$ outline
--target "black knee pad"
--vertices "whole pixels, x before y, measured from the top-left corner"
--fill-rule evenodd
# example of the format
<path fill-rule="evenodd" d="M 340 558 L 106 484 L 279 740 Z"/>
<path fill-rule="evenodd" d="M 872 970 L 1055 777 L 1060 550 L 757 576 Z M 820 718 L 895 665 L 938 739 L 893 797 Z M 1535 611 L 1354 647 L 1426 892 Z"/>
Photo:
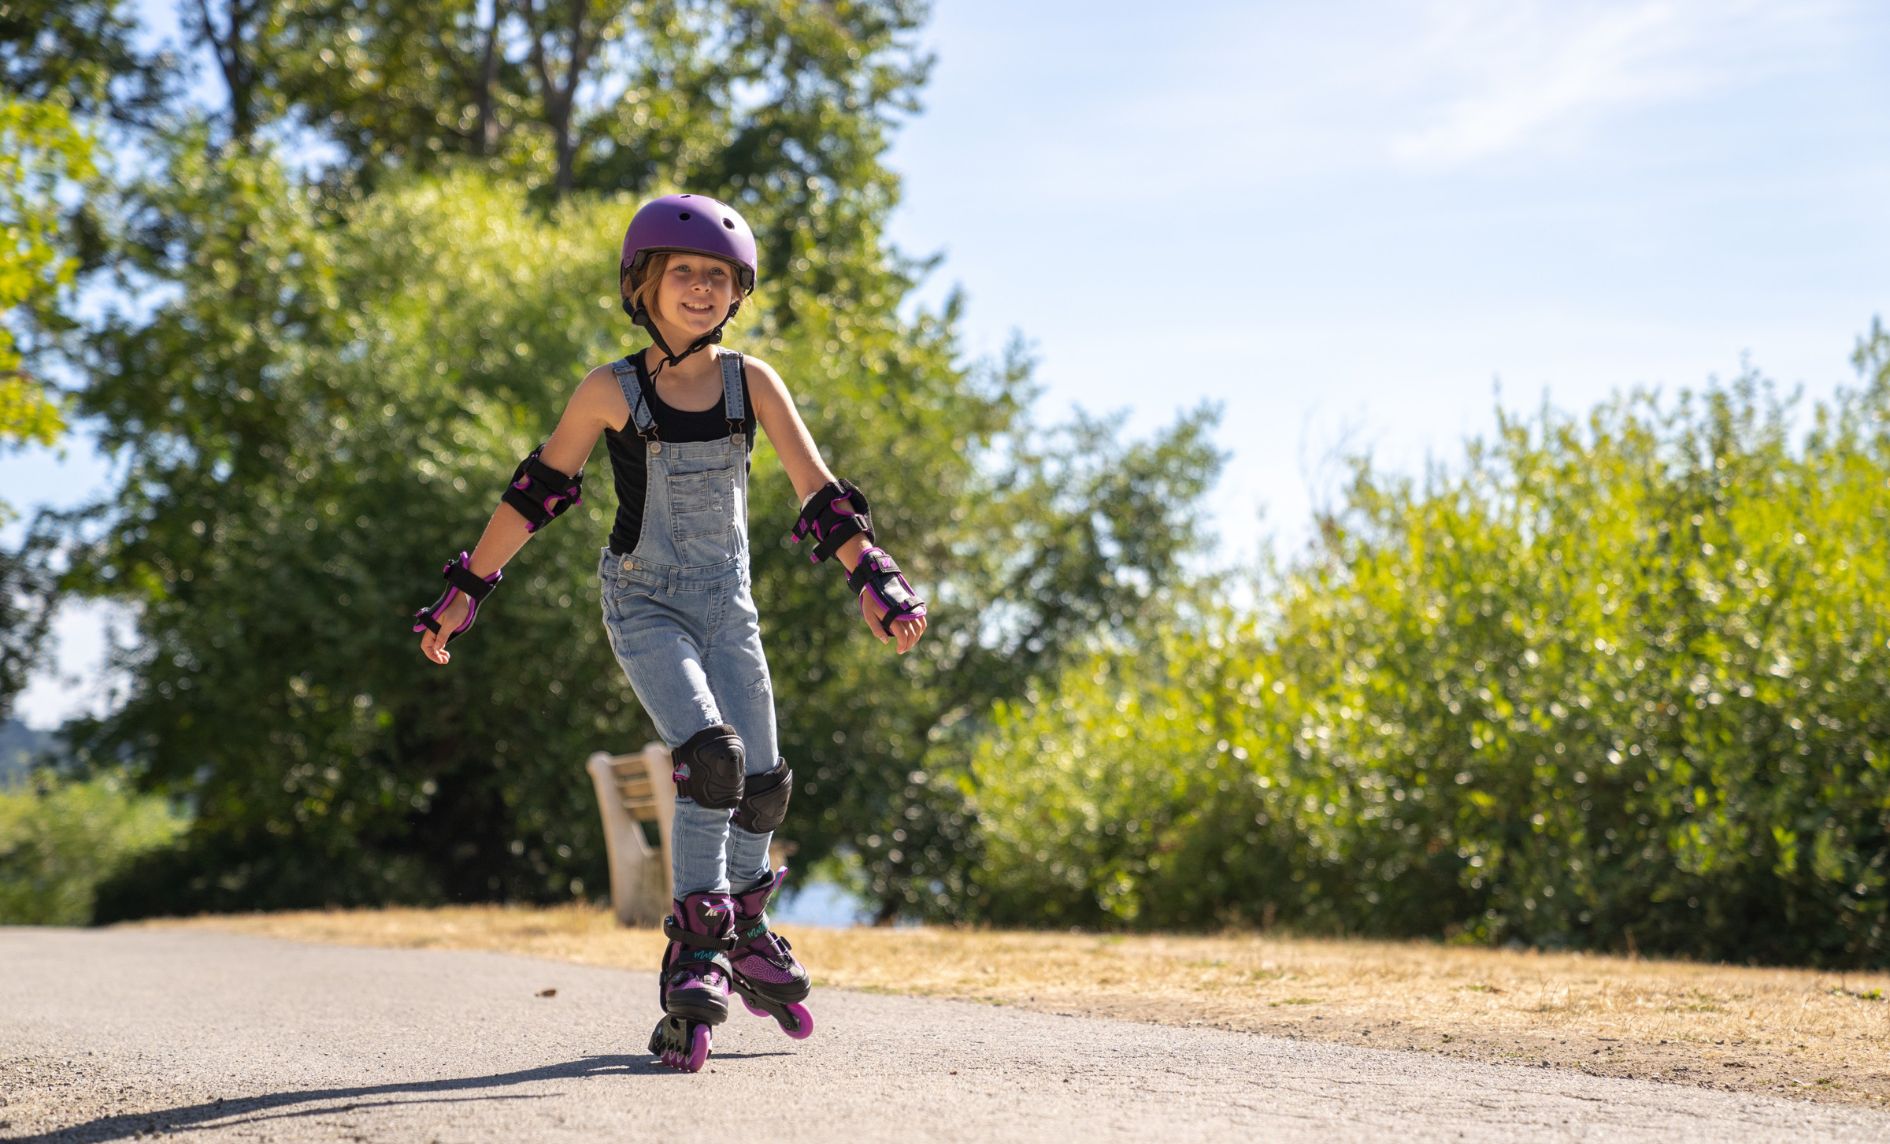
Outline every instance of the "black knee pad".
<path fill-rule="evenodd" d="M 746 790 L 734 817 L 735 824 L 744 830 L 757 834 L 770 832 L 777 828 L 784 819 L 792 788 L 792 775 L 783 758 L 778 758 L 775 767 L 769 771 L 749 778 Z"/>
<path fill-rule="evenodd" d="M 745 753 L 741 739 L 730 725 L 718 724 L 704 729 L 673 750 L 678 795 L 689 797 L 703 807 L 715 809 L 735 808 L 741 801 L 744 793 Z M 687 767 L 687 778 L 683 777 L 683 767 Z"/>

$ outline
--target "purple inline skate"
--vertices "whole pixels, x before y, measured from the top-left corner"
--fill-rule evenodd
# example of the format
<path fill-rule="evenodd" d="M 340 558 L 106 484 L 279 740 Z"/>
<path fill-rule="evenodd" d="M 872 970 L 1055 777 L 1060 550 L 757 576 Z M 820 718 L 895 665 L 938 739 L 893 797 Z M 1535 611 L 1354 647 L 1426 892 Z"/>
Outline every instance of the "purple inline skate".
<path fill-rule="evenodd" d="M 813 1018 L 802 1002 L 812 990 L 808 974 L 792 955 L 789 941 L 768 928 L 766 908 L 775 897 L 789 870 L 784 866 L 756 886 L 733 897 L 735 916 L 735 943 L 728 954 L 733 973 L 733 985 L 752 1014 L 772 1017 L 788 1036 L 802 1040 L 813 1033 Z"/>
<path fill-rule="evenodd" d="M 736 945 L 734 903 L 725 893 L 695 893 L 675 902 L 672 915 L 664 921 L 664 931 L 669 940 L 659 976 L 659 998 L 666 1015 L 658 1022 L 651 1036 L 649 1051 L 659 1056 L 663 1064 L 690 1072 L 699 1071 L 707 1061 L 712 1045 L 712 1028 L 727 1019 L 730 976 L 723 956 Z"/>

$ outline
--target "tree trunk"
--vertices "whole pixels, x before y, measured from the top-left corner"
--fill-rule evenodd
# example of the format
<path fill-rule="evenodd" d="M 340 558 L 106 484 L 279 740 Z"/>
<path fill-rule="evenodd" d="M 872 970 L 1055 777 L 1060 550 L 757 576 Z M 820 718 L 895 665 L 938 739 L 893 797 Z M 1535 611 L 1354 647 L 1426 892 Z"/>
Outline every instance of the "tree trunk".
<path fill-rule="evenodd" d="M 270 0 L 229 0 L 226 10 L 228 28 L 219 30 L 207 0 L 197 0 L 196 18 L 186 30 L 187 34 L 193 33 L 211 47 L 229 93 L 230 142 L 242 151 L 250 150 L 259 122 L 255 101 L 256 69 L 247 52 L 254 38 L 257 19 Z"/>
<path fill-rule="evenodd" d="M 568 0 L 566 25 L 555 29 L 543 25 L 537 0 L 525 0 L 524 12 L 531 26 L 531 61 L 540 81 L 545 126 L 553 133 L 557 166 L 553 186 L 558 199 L 564 198 L 574 188 L 574 166 L 576 147 L 572 121 L 575 104 L 575 94 L 591 56 L 600 43 L 602 32 L 586 30 L 587 0 Z M 547 41 L 560 31 L 568 33 L 570 44 L 569 67 L 561 80 L 552 77 Z"/>
<path fill-rule="evenodd" d="M 493 0 L 490 23 L 487 28 L 477 92 L 478 121 L 477 125 L 476 154 L 488 158 L 496 150 L 498 139 L 498 127 L 493 106 L 494 100 L 493 92 L 497 81 L 499 56 L 497 48 L 499 30 L 504 14 L 504 0 Z"/>

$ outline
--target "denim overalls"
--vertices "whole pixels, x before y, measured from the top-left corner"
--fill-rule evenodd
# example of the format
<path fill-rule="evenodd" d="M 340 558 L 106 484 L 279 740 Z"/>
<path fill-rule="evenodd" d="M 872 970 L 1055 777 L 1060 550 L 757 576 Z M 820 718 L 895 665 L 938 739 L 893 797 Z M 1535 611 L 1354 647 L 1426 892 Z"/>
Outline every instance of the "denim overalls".
<path fill-rule="evenodd" d="M 771 683 L 752 596 L 747 533 L 747 462 L 742 355 L 721 351 L 725 414 L 732 429 L 727 439 L 702 442 L 662 442 L 629 360 L 612 363 L 646 452 L 647 487 L 640 535 L 628 556 L 603 549 L 599 571 L 605 629 L 613 651 L 661 739 L 673 749 L 707 726 L 726 722 L 742 739 L 749 776 L 772 770 L 778 753 Z M 753 834 L 733 824 L 730 810 L 711 810 L 678 795 L 671 839 L 674 896 L 746 889 L 769 877 L 768 834 Z"/>

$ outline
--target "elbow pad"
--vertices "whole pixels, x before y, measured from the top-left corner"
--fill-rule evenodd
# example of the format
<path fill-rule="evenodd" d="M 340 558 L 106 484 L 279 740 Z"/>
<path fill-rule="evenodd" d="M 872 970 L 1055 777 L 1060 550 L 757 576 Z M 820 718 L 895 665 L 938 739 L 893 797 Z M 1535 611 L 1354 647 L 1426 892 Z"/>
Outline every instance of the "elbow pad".
<path fill-rule="evenodd" d="M 514 508 L 527 522 L 529 532 L 535 532 L 570 508 L 581 503 L 582 470 L 574 476 L 568 476 L 540 461 L 542 444 L 520 462 L 502 498 L 504 503 Z"/>

